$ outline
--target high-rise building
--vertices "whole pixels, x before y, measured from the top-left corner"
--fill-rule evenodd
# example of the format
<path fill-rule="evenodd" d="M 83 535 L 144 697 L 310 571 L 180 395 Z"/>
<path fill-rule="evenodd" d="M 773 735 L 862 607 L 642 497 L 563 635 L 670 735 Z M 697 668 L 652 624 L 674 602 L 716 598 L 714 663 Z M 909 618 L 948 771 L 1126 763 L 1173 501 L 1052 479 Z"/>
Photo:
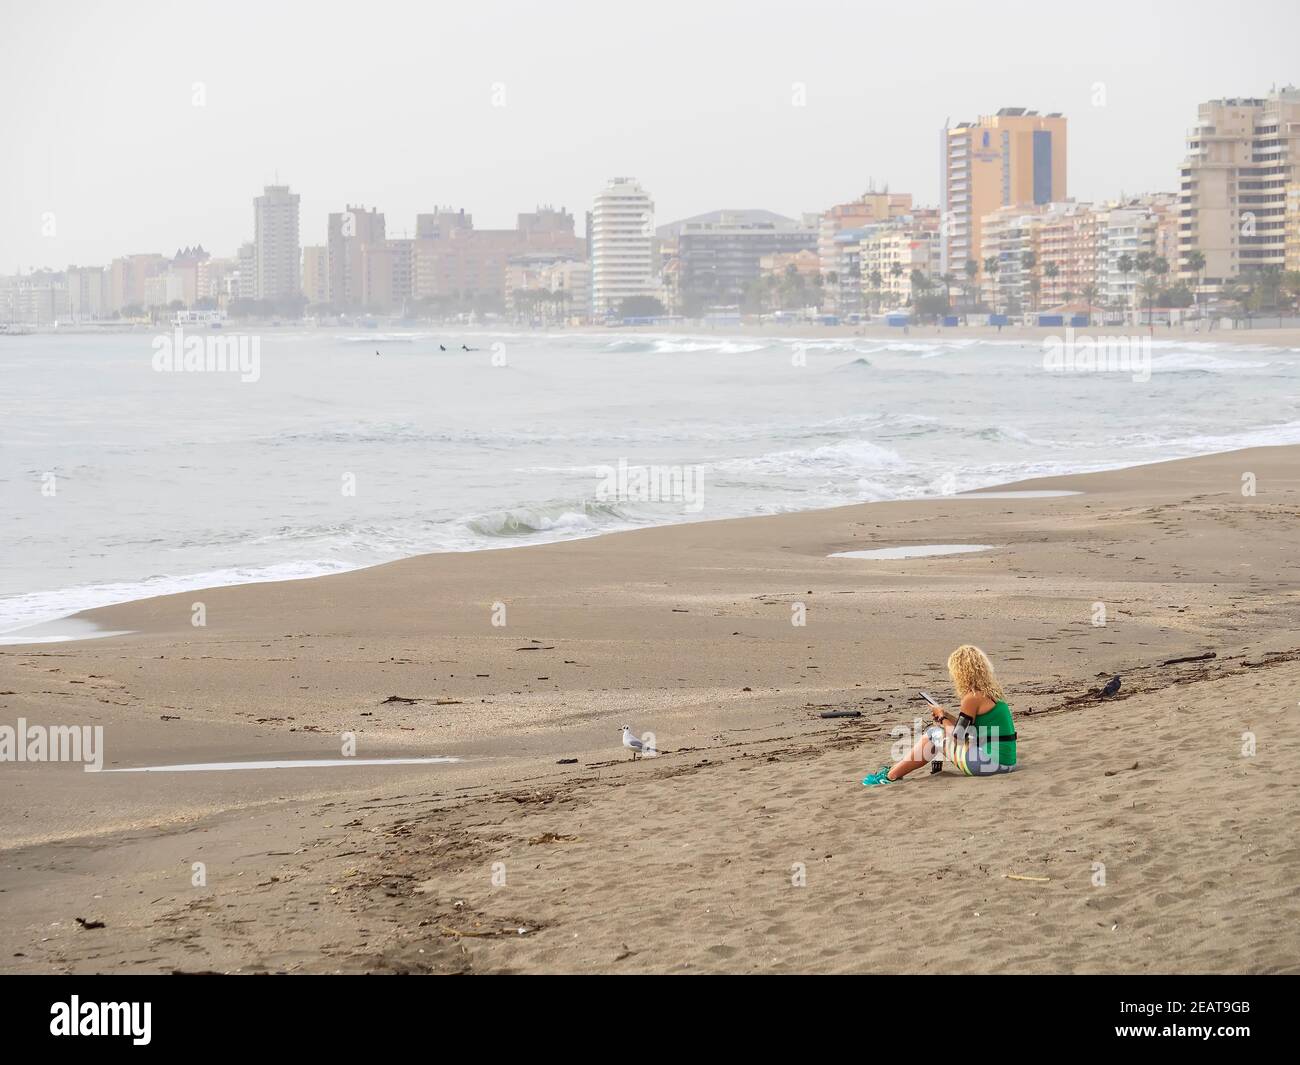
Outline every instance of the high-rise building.
<path fill-rule="evenodd" d="M 303 246 L 302 253 L 302 291 L 308 306 L 327 304 L 329 299 L 328 245 Z"/>
<path fill-rule="evenodd" d="M 1273 266 L 1285 266 L 1287 188 L 1300 179 L 1300 90 L 1289 86 L 1264 98 L 1235 98 L 1210 101 L 1199 105 L 1197 125 L 1188 133 L 1186 158 L 1181 169 L 1179 261 L 1176 268 L 1185 278 L 1194 275 L 1186 261 L 1191 252 L 1198 251 L 1204 256 L 1203 282 L 1211 286 Z"/>
<path fill-rule="evenodd" d="M 1066 201 L 1067 121 L 1060 113 L 1043 114 L 1022 108 L 1004 108 L 991 116 L 983 116 L 976 122 L 960 122 L 943 130 L 944 225 L 943 270 L 960 275 L 967 261 L 978 259 L 982 245 L 982 218 L 1002 209 Z"/>
<path fill-rule="evenodd" d="M 256 300 L 257 294 L 256 247 L 253 242 L 246 242 L 240 246 L 237 252 L 238 274 L 237 297 L 241 300 L 247 301 Z"/>
<path fill-rule="evenodd" d="M 389 314 L 405 310 L 412 297 L 414 250 L 414 239 L 386 239 L 362 247 L 362 279 L 361 302 L 367 311 Z"/>
<path fill-rule="evenodd" d="M 1289 272 L 1300 271 L 1300 181 L 1295 181 L 1287 186 L 1285 217 L 1285 270 Z"/>
<path fill-rule="evenodd" d="M 108 315 L 109 294 L 108 287 L 108 274 L 103 267 L 83 267 L 69 266 L 65 274 L 70 313 L 75 321 L 92 321 Z"/>
<path fill-rule="evenodd" d="M 238 259 L 226 258 L 221 259 L 210 257 L 200 262 L 197 269 L 197 304 L 206 309 L 226 308 L 231 298 L 238 296 Z"/>
<path fill-rule="evenodd" d="M 328 298 L 331 305 L 339 311 L 360 309 L 363 305 L 364 270 L 363 253 L 366 246 L 382 244 L 386 238 L 385 216 L 375 209 L 349 205 L 344 212 L 330 214 L 328 220 L 327 252 L 328 262 Z"/>
<path fill-rule="evenodd" d="M 166 303 L 179 302 L 188 308 L 193 306 L 203 293 L 200 290 L 200 275 L 203 265 L 211 257 L 208 252 L 200 246 L 179 249 L 165 270 L 167 280 L 165 289 Z"/>
<path fill-rule="evenodd" d="M 649 194 L 633 178 L 613 178 L 595 198 L 591 219 L 592 315 L 601 317 L 618 312 L 623 301 L 631 297 L 655 297 L 658 291 L 653 262 L 654 234 L 653 227 L 654 205 Z"/>
<path fill-rule="evenodd" d="M 299 195 L 291 193 L 288 186 L 266 186 L 263 195 L 254 198 L 254 227 L 256 298 L 262 300 L 295 300 L 301 293 L 300 265 L 301 253 L 299 234 Z"/>
<path fill-rule="evenodd" d="M 167 269 L 167 260 L 161 254 L 146 253 L 131 255 L 114 259 L 108 268 L 109 276 L 109 312 L 119 312 L 126 308 L 142 308 L 145 304 L 145 280 Z"/>

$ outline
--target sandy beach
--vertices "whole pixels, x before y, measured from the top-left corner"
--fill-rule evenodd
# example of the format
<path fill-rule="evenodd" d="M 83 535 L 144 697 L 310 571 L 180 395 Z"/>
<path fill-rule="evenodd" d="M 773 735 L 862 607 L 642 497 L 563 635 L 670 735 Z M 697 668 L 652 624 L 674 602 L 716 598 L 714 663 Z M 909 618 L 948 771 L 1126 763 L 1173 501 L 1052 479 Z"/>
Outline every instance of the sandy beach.
<path fill-rule="evenodd" d="M 643 530 L 513 550 L 431 555 L 314 580 L 217 588 L 94 610 L 84 619 L 127 636 L 0 648 L 0 724 L 103 725 L 106 770 L 250 760 L 340 759 L 350 734 L 357 759 L 451 757 L 457 762 L 224 771 L 86 773 L 76 764 L 3 765 L 0 972 L 940 972 L 1298 972 L 1300 964 L 1300 850 L 1295 843 L 1300 667 L 1300 448 L 1276 446 L 1007 487 L 1073 495 L 912 500 Z M 917 688 L 952 699 L 943 661 L 962 642 L 984 646 L 1000 670 L 1021 733 L 1021 769 L 996 781 L 918 774 L 891 788 L 864 790 L 860 777 L 890 760 L 891 729 L 922 717 Z M 952 543 L 988 546 L 968 553 L 894 560 L 829 556 L 837 552 Z M 661 755 L 633 762 L 620 745 L 620 726 L 655 734 Z M 1096 692 L 1115 673 L 1124 685 L 1112 700 Z M 860 710 L 860 718 L 822 719 L 826 710 Z M 201 601 L 207 626 L 190 624 Z"/>

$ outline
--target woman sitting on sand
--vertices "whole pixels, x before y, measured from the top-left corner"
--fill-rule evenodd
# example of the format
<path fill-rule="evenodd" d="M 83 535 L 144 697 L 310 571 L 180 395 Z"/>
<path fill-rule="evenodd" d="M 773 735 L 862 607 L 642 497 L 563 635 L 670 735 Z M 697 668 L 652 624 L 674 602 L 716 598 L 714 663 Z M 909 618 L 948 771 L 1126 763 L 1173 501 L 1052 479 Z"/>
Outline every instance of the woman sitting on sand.
<path fill-rule="evenodd" d="M 963 645 L 950 654 L 947 665 L 954 688 L 961 700 L 959 713 L 974 723 L 958 728 L 958 716 L 941 707 L 933 707 L 932 715 L 937 723 L 943 723 L 943 756 L 968 776 L 1004 773 L 1014 770 L 1017 760 L 1016 737 L 1010 709 L 987 656 L 978 647 Z M 939 754 L 928 732 L 918 740 L 909 756 L 893 766 L 885 766 L 863 779 L 863 785 L 874 786 L 896 781 L 933 760 Z"/>

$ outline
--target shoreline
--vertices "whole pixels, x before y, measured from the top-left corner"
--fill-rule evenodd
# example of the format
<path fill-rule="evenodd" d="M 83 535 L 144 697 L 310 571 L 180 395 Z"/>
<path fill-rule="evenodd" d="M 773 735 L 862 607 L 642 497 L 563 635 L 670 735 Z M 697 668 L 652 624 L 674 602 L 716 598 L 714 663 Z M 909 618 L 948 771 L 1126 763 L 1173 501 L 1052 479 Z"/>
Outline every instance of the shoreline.
<path fill-rule="evenodd" d="M 833 325 L 804 321 L 781 323 L 711 323 L 700 321 L 649 326 L 559 325 L 536 327 L 513 323 L 467 324 L 430 321 L 379 321 L 373 328 L 360 323 L 320 323 L 309 320 L 276 323 L 251 319 L 224 319 L 221 330 L 255 329 L 273 334 L 311 331 L 327 338 L 353 332 L 359 337 L 407 334 L 453 336 L 494 335 L 531 336 L 539 338 L 563 336 L 630 337 L 643 336 L 726 337 L 766 337 L 774 340 L 833 339 L 896 340 L 905 344 L 937 339 L 1035 343 L 1062 335 L 1067 326 L 953 326 L 912 324 L 905 333 L 903 328 L 877 324 Z M 1183 325 L 1168 326 L 1157 323 L 1153 329 L 1145 322 L 1068 327 L 1075 337 L 1127 335 L 1152 338 L 1155 342 L 1220 344 L 1243 347 L 1282 347 L 1300 351 L 1300 326 L 1270 324 L 1262 319 L 1258 325 L 1196 330 Z M 177 328 L 172 322 L 160 323 L 114 323 L 45 328 L 10 335 L 17 340 L 40 336 L 76 335 L 81 336 L 144 335 Z M 196 332 L 209 332 L 200 322 L 182 326 Z"/>
<path fill-rule="evenodd" d="M 73 642 L 129 633 L 95 621 L 92 616 L 121 607 L 165 597 L 200 593 L 214 589 L 251 587 L 256 585 L 318 580 L 344 574 L 356 573 L 424 557 L 467 555 L 541 547 L 559 543 L 593 540 L 651 529 L 664 529 L 719 522 L 743 522 L 774 516 L 770 513 L 677 521 L 626 529 L 614 529 L 532 543 L 480 546 L 458 550 L 421 552 L 399 558 L 295 577 L 272 577 L 221 584 L 195 583 L 212 574 L 203 572 L 168 579 L 186 587 L 88 607 L 23 625 L 15 629 L 0 630 L 0 648 L 32 646 L 39 644 Z M 783 511 L 778 514 L 812 514 L 886 503 L 937 501 L 967 497 L 975 493 L 1022 490 L 1030 484 L 1044 488 L 1043 482 L 1163 465 L 1172 462 L 1228 455 L 1261 447 L 1291 447 L 1295 444 L 1260 445 L 1178 456 L 1130 465 L 1106 466 L 1098 470 L 1074 471 L 983 485 L 952 496 L 917 496 L 847 503 L 840 506 Z M 31 629 L 56 628 L 64 622 L 71 631 L 81 623 L 93 624 L 96 631 L 73 637 L 51 634 L 26 643 L 13 639 Z M 25 592 L 18 595 L 44 595 L 95 589 L 100 584 L 42 592 Z M 301 561 L 267 564 L 263 569 L 270 570 L 305 565 Z"/>

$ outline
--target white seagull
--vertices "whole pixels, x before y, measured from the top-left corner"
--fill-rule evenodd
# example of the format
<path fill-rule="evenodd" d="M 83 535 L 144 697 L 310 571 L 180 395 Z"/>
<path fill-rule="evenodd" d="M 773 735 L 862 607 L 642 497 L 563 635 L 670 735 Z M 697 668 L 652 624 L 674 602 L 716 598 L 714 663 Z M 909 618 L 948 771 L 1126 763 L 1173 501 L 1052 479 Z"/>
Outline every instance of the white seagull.
<path fill-rule="evenodd" d="M 622 729 L 622 740 L 623 746 L 631 750 L 633 761 L 644 754 L 657 755 L 657 750 L 652 746 L 648 746 L 640 739 L 633 735 L 630 726 L 624 725 Z"/>

